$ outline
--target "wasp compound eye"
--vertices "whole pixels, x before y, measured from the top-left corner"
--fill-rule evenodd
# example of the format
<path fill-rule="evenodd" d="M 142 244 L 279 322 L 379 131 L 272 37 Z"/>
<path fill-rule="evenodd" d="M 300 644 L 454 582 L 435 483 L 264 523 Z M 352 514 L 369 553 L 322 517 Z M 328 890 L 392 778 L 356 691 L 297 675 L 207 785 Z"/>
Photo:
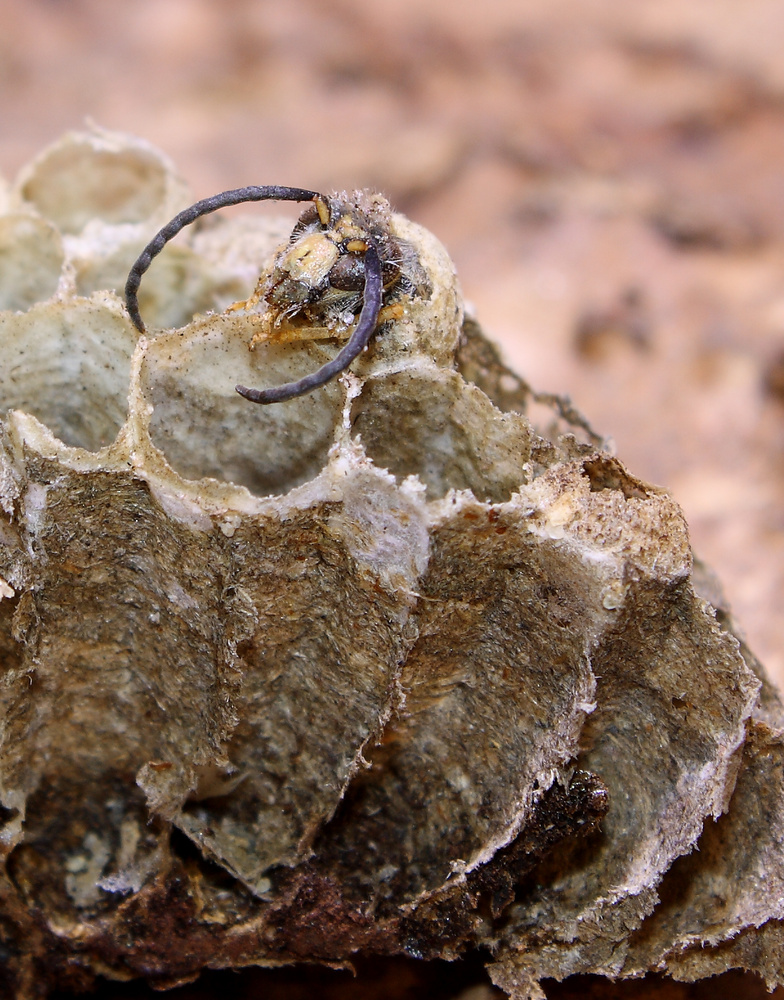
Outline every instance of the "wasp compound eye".
<path fill-rule="evenodd" d="M 356 273 L 353 282 L 358 293 L 362 288 L 362 308 L 355 328 L 348 342 L 334 359 L 316 371 L 295 382 L 264 390 L 252 389 L 238 385 L 235 390 L 246 399 L 263 404 L 282 401 L 310 392 L 334 378 L 349 366 L 368 343 L 377 325 L 383 294 L 382 265 L 373 239 L 354 240 L 353 252 L 362 254 L 364 279 L 361 283 Z M 250 186 L 224 192 L 198 202 L 178 214 L 148 243 L 130 270 L 125 288 L 126 305 L 132 321 L 140 332 L 146 332 L 139 310 L 138 291 L 143 275 L 166 244 L 184 228 L 201 217 L 225 207 L 251 201 L 275 200 L 300 202 L 311 201 L 315 204 L 310 211 L 320 227 L 326 228 L 331 220 L 330 201 L 325 196 L 310 190 L 278 186 Z"/>
<path fill-rule="evenodd" d="M 344 291 L 359 291 L 364 287 L 365 277 L 364 256 L 359 256 L 355 254 L 345 254 L 338 259 L 329 272 L 329 281 L 333 288 Z"/>

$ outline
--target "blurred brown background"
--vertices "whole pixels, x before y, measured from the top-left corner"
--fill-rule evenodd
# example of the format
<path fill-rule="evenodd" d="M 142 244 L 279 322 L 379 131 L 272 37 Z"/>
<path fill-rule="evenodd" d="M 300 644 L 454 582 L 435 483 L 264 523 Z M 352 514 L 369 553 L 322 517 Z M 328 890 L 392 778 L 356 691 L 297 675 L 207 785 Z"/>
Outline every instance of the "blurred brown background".
<path fill-rule="evenodd" d="M 0 171 L 9 179 L 39 149 L 89 117 L 104 127 L 143 135 L 172 156 L 197 197 L 247 183 L 278 183 L 320 188 L 379 187 L 401 209 L 439 234 L 456 260 L 467 297 L 512 364 L 539 389 L 569 393 L 599 431 L 614 436 L 619 454 L 636 474 L 669 487 L 686 510 L 696 548 L 717 570 L 754 650 L 784 684 L 784 345 L 784 7 L 776 0 L 399 0 L 0 0 Z M 312 996 L 312 980 L 296 971 L 233 979 L 235 996 Z M 759 985 L 725 976 L 720 985 L 672 986 L 671 997 L 762 996 Z M 660 996 L 656 982 L 611 987 L 583 982 L 552 995 Z M 424 973 L 396 965 L 395 996 L 422 995 Z M 336 972 L 335 996 L 393 996 Z M 153 995 L 132 984 L 107 989 L 113 998 Z M 181 997 L 214 996 L 209 976 Z M 437 969 L 432 974 L 445 996 L 459 989 Z M 334 995 L 323 980 L 318 995 Z M 486 986 L 473 999 L 488 1000 Z"/>
<path fill-rule="evenodd" d="M 143 135 L 172 156 L 198 197 L 247 183 L 280 183 L 319 188 L 379 187 L 401 209 L 439 234 L 456 260 L 468 300 L 509 359 L 537 388 L 569 393 L 599 431 L 614 436 L 619 454 L 636 474 L 670 488 L 686 510 L 696 550 L 716 568 L 753 648 L 784 683 L 784 620 L 779 609 L 784 580 L 784 66 L 784 6 L 777 0 L 482 0 L 133 0 L 0 0 L 0 170 L 8 179 L 40 148 L 90 117 L 100 125 Z"/>

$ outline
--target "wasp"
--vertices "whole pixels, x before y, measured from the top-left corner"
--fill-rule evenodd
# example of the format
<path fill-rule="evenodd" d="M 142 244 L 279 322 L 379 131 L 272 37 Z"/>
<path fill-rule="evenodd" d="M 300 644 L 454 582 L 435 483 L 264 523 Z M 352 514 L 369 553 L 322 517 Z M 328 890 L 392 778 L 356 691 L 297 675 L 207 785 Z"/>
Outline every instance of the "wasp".
<path fill-rule="evenodd" d="M 391 233 L 391 210 L 384 196 L 363 191 L 330 196 L 300 188 L 277 186 L 250 186 L 227 191 L 200 201 L 179 213 L 148 243 L 131 268 L 125 287 L 126 307 L 137 330 L 146 331 L 139 311 L 137 295 L 141 280 L 154 259 L 174 236 L 197 219 L 227 206 L 254 201 L 274 200 L 312 203 L 301 214 L 286 245 L 280 248 L 249 299 L 230 308 L 237 309 L 266 305 L 266 310 L 258 317 L 260 328 L 249 345 L 251 349 L 262 341 L 280 342 L 305 339 L 348 338 L 346 344 L 331 361 L 297 381 L 264 390 L 237 385 L 235 391 L 252 402 L 265 404 L 283 401 L 312 391 L 342 373 L 364 349 L 379 326 L 403 314 L 399 293 L 412 294 L 424 283 L 414 246 Z"/>

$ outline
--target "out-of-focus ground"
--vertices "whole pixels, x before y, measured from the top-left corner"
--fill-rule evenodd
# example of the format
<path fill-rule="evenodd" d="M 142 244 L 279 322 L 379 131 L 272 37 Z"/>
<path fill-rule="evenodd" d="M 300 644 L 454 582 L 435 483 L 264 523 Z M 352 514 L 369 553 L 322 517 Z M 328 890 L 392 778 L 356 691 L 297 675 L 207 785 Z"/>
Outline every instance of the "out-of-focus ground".
<path fill-rule="evenodd" d="M 171 155 L 199 197 L 246 183 L 283 183 L 324 189 L 373 186 L 441 237 L 457 263 L 467 297 L 489 333 L 502 344 L 509 361 L 538 388 L 569 393 L 600 431 L 614 437 L 619 454 L 636 474 L 670 488 L 686 511 L 696 550 L 716 568 L 751 644 L 780 683 L 784 683 L 784 151 L 784 6 L 777 0 L 580 0 L 372 0 L 136 0 L 131 4 L 98 0 L 0 0 L 0 169 L 8 178 L 46 143 L 90 117 L 103 126 L 143 135 Z"/>
<path fill-rule="evenodd" d="M 89 116 L 102 126 L 141 134 L 170 154 L 198 197 L 247 183 L 278 183 L 326 189 L 374 186 L 387 193 L 395 206 L 439 234 L 457 262 L 467 299 L 513 365 L 538 389 L 569 393 L 597 429 L 614 437 L 619 455 L 637 475 L 668 487 L 686 510 L 695 548 L 717 571 L 753 649 L 784 685 L 784 157 L 784 5 L 777 0 L 482 0 L 133 0 L 0 0 L 0 171 L 8 178 L 42 147 Z"/>

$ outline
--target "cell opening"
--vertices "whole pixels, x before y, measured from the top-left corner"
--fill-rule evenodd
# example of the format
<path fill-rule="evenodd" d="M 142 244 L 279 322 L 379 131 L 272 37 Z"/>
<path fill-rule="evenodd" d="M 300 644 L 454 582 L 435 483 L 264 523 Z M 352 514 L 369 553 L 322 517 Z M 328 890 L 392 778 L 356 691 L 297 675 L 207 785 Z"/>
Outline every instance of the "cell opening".
<path fill-rule="evenodd" d="M 503 414 L 477 389 L 452 372 L 440 371 L 425 374 L 401 372 L 369 380 L 352 408 L 352 429 L 358 434 L 367 453 L 377 465 L 387 469 L 400 479 L 415 474 L 427 486 L 430 499 L 441 498 L 451 489 L 460 490 L 470 489 L 478 499 L 503 503 L 527 480 L 526 464 L 530 457 L 530 427 L 523 415 Z"/>
<path fill-rule="evenodd" d="M 37 417 L 66 445 L 95 451 L 112 443 L 126 419 L 131 356 L 136 342 L 135 332 L 120 314 L 93 300 L 78 300 L 37 306 L 23 314 L 0 314 L 0 347 L 4 360 L 0 376 L 0 413 L 12 409 L 20 409 Z"/>
<path fill-rule="evenodd" d="M 206 477 L 241 485 L 258 495 L 282 494 L 314 478 L 326 464 L 342 408 L 342 390 L 336 381 L 306 396 L 267 406 L 252 404 L 235 393 L 234 385 L 269 386 L 297 379 L 335 355 L 340 345 L 333 341 L 258 346 L 252 353 L 248 347 L 255 329 L 250 318 L 237 316 L 220 316 L 207 320 L 194 331 L 161 334 L 149 347 L 142 373 L 142 389 L 153 408 L 149 430 L 154 445 L 161 450 L 174 470 L 186 479 L 197 480 Z"/>
<path fill-rule="evenodd" d="M 156 156 L 143 150 L 130 148 L 115 151 L 99 149 L 91 136 L 81 141 L 76 140 L 53 149 L 38 162 L 21 190 L 22 197 L 31 204 L 46 218 L 54 222 L 63 234 L 79 234 L 90 220 L 97 218 L 109 224 L 138 223 L 150 218 L 164 201 L 166 189 L 166 172 L 164 166 Z"/>

